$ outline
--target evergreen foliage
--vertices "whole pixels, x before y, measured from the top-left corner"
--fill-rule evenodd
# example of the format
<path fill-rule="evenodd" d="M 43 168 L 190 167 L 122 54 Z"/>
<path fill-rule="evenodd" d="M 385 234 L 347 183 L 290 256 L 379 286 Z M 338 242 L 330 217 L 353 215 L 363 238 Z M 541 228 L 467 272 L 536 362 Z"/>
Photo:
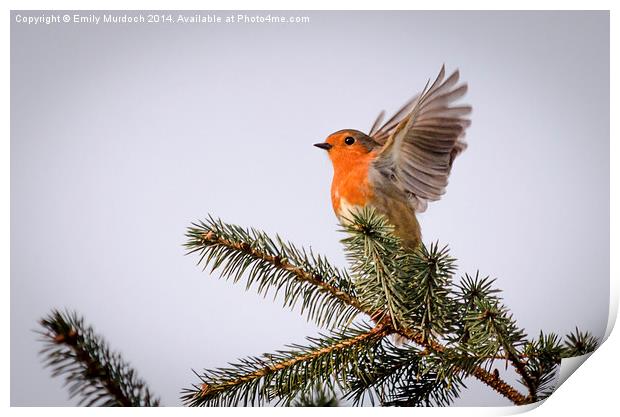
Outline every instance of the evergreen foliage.
<path fill-rule="evenodd" d="M 68 387 L 71 398 L 80 397 L 78 405 L 95 406 L 159 406 L 159 399 L 155 398 L 144 382 L 138 377 L 136 372 L 121 358 L 120 354 L 113 352 L 107 347 L 107 343 L 89 327 L 85 326 L 84 320 L 75 313 L 53 310 L 48 317 L 42 319 L 40 323 L 44 330 L 40 332 L 44 346 L 41 352 L 45 357 L 45 364 L 52 369 L 52 376 L 65 375 L 65 383 Z"/>
<path fill-rule="evenodd" d="M 363 209 L 343 225 L 345 254 L 351 266 L 349 271 L 336 268 L 324 257 L 257 230 L 227 224 L 211 217 L 193 224 L 187 231 L 187 252 L 198 256 L 198 265 L 264 295 L 279 296 L 286 307 L 296 310 L 326 330 L 303 345 L 293 345 L 274 353 L 240 359 L 224 367 L 195 373 L 198 380 L 182 391 L 182 401 L 188 406 L 252 406 L 265 405 L 330 406 L 338 404 L 330 393 L 342 393 L 342 399 L 357 405 L 410 406 L 450 405 L 466 387 L 467 379 L 476 378 L 515 404 L 526 404 L 546 398 L 552 392 L 561 359 L 593 352 L 599 344 L 594 337 L 577 329 L 563 339 L 552 333 L 529 340 L 502 300 L 492 278 L 466 274 L 455 283 L 456 260 L 450 256 L 448 247 L 437 244 L 421 245 L 414 251 L 405 249 L 385 218 L 370 209 Z M 77 316 L 54 312 L 42 323 L 47 331 L 47 363 L 54 367 L 54 375 L 66 374 L 72 385 L 72 395 L 82 394 L 84 404 L 95 405 L 100 395 L 104 405 L 158 405 L 151 394 L 118 357 L 110 354 L 105 346 Z M 514 368 L 525 392 L 502 379 L 499 368 Z M 126 396 L 127 404 L 111 394 L 119 391 Z M 92 373 L 92 369 L 107 371 Z"/>
<path fill-rule="evenodd" d="M 334 392 L 326 390 L 325 388 L 320 386 L 315 386 L 310 393 L 302 393 L 297 400 L 292 403 L 292 406 L 299 407 L 339 407 L 339 402 Z"/>

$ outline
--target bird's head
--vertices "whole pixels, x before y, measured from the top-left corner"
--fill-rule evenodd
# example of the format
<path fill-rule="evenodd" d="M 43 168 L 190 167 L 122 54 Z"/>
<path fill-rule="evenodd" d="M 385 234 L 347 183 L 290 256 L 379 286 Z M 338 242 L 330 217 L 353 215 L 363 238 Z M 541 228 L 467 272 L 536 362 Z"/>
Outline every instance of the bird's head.
<path fill-rule="evenodd" d="M 354 163 L 359 160 L 369 156 L 369 153 L 376 149 L 380 146 L 374 139 L 360 131 L 350 129 L 346 129 L 335 132 L 328 136 L 325 142 L 315 144 L 313 145 L 327 151 L 330 158 L 334 166 L 345 164 Z"/>

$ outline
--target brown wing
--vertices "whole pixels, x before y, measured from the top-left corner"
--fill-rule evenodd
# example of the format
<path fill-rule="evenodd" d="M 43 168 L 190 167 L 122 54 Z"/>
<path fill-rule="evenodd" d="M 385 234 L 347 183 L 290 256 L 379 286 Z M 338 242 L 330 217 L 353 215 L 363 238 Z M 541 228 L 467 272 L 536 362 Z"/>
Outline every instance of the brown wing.
<path fill-rule="evenodd" d="M 466 129 L 470 124 L 470 119 L 462 118 L 471 112 L 471 106 L 451 105 L 467 92 L 467 84 L 457 85 L 459 78 L 458 70 L 444 80 L 445 69 L 442 65 L 440 73 L 431 86 L 426 85 L 423 91 L 412 104 L 409 113 L 394 126 L 389 127 L 389 135 L 373 164 L 380 173 L 393 181 L 408 196 L 415 211 L 420 212 L 425 210 L 428 201 L 438 200 L 445 192 L 453 160 L 461 152 L 467 147 L 462 139 Z"/>

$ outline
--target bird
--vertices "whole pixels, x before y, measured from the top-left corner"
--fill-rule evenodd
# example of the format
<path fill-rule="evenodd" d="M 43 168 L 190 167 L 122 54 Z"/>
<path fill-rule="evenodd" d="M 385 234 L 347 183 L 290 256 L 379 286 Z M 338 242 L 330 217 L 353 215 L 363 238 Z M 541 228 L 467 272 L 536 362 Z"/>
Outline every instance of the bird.
<path fill-rule="evenodd" d="M 471 120 L 467 118 L 472 110 L 471 105 L 454 104 L 466 94 L 468 87 L 466 83 L 459 84 L 459 69 L 447 77 L 443 64 L 433 83 L 428 80 L 421 92 L 415 95 L 384 123 L 385 111 L 381 111 L 367 134 L 355 129 L 338 130 L 327 137 L 325 141 L 313 145 L 326 151 L 333 166 L 333 177 L 331 187 L 331 201 L 334 212 L 342 225 L 351 221 L 353 213 L 369 206 L 387 218 L 405 249 L 414 250 L 420 245 L 422 238 L 420 225 L 416 215 L 425 211 L 429 202 L 438 201 L 445 192 L 454 159 L 468 147 L 464 139 L 466 129 L 470 126 Z"/>

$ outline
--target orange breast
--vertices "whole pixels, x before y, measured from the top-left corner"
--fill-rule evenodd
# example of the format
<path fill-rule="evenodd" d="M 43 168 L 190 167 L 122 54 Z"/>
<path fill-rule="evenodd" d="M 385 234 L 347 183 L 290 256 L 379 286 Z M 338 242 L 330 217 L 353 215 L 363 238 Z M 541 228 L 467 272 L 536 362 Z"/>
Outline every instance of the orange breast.
<path fill-rule="evenodd" d="M 338 160 L 334 160 L 334 175 L 331 190 L 331 197 L 333 209 L 338 216 L 340 216 L 343 203 L 352 206 L 365 206 L 372 197 L 373 193 L 372 186 L 369 182 L 368 177 L 368 172 L 369 166 L 375 153 L 368 153 L 361 157 L 349 158 L 343 158 Z"/>

